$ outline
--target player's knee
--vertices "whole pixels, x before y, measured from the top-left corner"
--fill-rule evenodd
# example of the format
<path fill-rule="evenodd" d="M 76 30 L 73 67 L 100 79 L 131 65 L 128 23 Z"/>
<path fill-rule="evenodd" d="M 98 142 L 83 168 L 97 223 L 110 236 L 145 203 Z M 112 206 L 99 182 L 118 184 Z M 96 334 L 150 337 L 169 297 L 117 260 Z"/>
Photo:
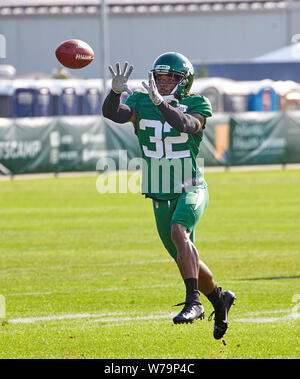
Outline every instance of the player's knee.
<path fill-rule="evenodd" d="M 187 228 L 183 225 L 176 223 L 171 226 L 171 236 L 173 243 L 177 246 L 187 242 L 189 239 L 189 232 Z"/>

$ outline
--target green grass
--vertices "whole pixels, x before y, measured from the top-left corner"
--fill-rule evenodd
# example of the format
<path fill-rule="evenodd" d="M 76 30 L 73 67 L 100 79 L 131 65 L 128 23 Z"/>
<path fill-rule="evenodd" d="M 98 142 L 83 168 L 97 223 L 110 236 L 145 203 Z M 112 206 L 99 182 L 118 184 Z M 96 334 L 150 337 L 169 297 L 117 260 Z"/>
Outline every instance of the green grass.
<path fill-rule="evenodd" d="M 300 208 L 299 204 L 300 186 L 300 170 L 206 173 L 210 194 L 210 203 L 197 229 L 196 245 L 202 258 L 212 270 L 217 284 L 236 293 L 238 299 L 230 314 L 230 327 L 225 337 L 226 345 L 212 338 L 213 322 L 197 321 L 191 325 L 172 325 L 172 314 L 179 310 L 172 305 L 184 300 L 184 288 L 178 269 L 162 246 L 157 234 L 150 200 L 145 200 L 140 194 L 99 194 L 96 190 L 96 177 L 64 178 L 6 181 L 0 181 L 0 292 L 6 299 L 6 319 L 0 322 L 0 358 L 299 358 L 299 318 L 293 317 L 298 306 L 295 295 L 300 295 Z M 40 320 L 28 323 L 12 321 L 16 319 L 47 317 L 59 315 L 86 315 L 68 319 Z M 207 317 L 213 309 L 206 298 L 201 296 Z"/>

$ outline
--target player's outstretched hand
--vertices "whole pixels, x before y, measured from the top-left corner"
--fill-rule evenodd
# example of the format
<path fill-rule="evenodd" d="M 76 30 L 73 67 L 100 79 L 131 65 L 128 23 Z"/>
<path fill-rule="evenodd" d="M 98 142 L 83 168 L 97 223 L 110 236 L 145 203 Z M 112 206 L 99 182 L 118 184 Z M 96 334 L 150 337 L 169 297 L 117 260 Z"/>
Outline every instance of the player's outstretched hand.
<path fill-rule="evenodd" d="M 128 79 L 131 74 L 133 70 L 134 66 L 132 64 L 128 69 L 128 62 L 125 62 L 123 69 L 121 73 L 120 63 L 118 61 L 116 64 L 116 71 L 115 73 L 111 65 L 108 67 L 110 72 L 112 76 L 112 89 L 115 93 L 120 94 L 126 91 L 129 95 L 133 93 L 132 92 L 129 88 L 127 83 Z"/>
<path fill-rule="evenodd" d="M 149 85 L 147 85 L 143 80 L 142 84 L 147 91 L 149 95 L 150 98 L 155 105 L 159 105 L 163 101 L 163 97 L 160 94 L 156 86 L 155 80 L 154 79 L 153 72 L 149 72 Z"/>

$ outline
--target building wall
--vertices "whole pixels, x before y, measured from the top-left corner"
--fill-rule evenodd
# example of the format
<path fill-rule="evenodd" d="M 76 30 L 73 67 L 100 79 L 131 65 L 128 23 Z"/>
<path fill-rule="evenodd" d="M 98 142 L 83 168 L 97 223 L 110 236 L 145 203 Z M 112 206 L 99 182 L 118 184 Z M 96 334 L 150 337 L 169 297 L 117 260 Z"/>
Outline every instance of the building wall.
<path fill-rule="evenodd" d="M 166 51 L 179 51 L 194 61 L 203 59 L 207 61 L 239 60 L 250 59 L 256 56 L 285 45 L 285 14 L 280 12 L 256 13 L 252 12 L 226 13 L 215 13 L 190 15 L 184 18 L 177 15 L 169 16 L 166 20 L 165 16 L 152 17 L 148 16 L 126 18 L 115 18 L 110 21 L 111 41 L 119 40 L 118 46 L 111 47 L 111 58 L 113 62 L 120 57 L 134 57 L 134 62 L 138 67 L 138 75 L 142 74 L 139 67 L 148 69 L 156 56 Z M 125 34 L 120 34 L 120 30 L 124 30 Z"/>
<path fill-rule="evenodd" d="M 132 14 L 110 15 L 108 20 L 110 48 L 109 60 L 112 65 L 118 60 L 122 61 L 128 60 L 136 66 L 132 78 L 142 78 L 146 76 L 154 59 L 160 54 L 166 51 L 179 51 L 194 61 L 225 61 L 248 60 L 286 45 L 290 34 L 300 33 L 300 14 L 297 9 L 291 16 L 292 25 L 288 28 L 287 21 L 287 12 L 283 9 L 273 9 L 275 10 L 210 12 L 179 14 Z M 100 15 L 94 15 L 18 16 L 0 17 L 0 33 L 6 37 L 6 59 L 1 59 L 0 64 L 11 64 L 15 66 L 18 74 L 34 72 L 42 72 L 50 75 L 53 68 L 59 66 L 54 54 L 55 49 L 61 41 L 72 38 L 82 39 L 91 45 L 95 51 L 95 61 L 86 68 L 74 73 L 79 76 L 90 78 L 102 76 L 102 72 L 100 55 L 101 49 L 101 20 Z"/>

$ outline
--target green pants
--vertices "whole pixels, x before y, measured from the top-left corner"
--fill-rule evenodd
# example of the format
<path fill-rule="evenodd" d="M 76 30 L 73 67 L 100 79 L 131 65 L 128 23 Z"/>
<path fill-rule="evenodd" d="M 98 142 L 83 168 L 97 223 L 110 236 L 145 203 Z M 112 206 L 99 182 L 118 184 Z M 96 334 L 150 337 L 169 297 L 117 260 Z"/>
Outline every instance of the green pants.
<path fill-rule="evenodd" d="M 153 206 L 156 222 L 157 229 L 160 237 L 165 247 L 174 260 L 177 261 L 177 250 L 171 238 L 171 226 L 176 223 L 183 225 L 191 232 L 190 238 L 194 243 L 195 228 L 202 216 L 208 204 L 209 199 L 208 188 L 198 188 L 189 192 L 183 192 L 177 199 L 166 201 L 161 201 L 153 200 Z"/>

